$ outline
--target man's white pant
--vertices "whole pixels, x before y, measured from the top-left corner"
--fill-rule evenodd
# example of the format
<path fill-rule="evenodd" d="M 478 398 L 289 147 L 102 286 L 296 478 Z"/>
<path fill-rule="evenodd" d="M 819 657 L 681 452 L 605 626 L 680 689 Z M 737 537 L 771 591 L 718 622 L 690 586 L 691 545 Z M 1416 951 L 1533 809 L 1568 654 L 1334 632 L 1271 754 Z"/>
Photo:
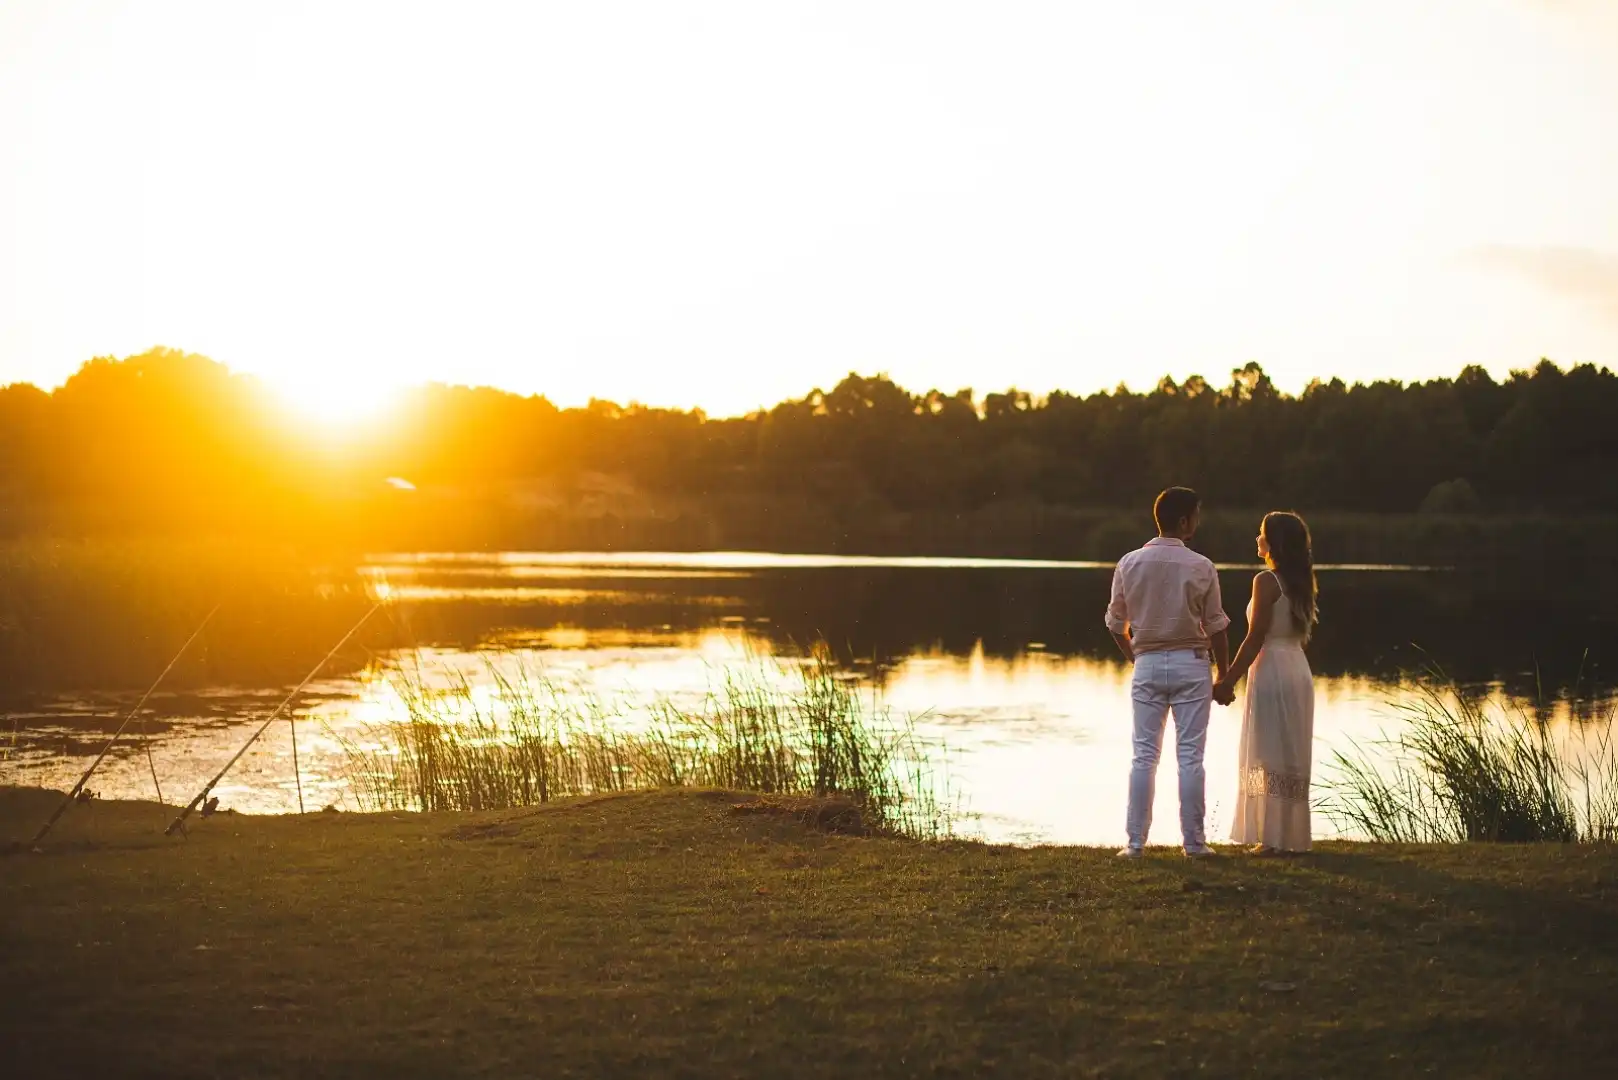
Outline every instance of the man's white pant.
<path fill-rule="evenodd" d="M 1204 847 L 1205 798 L 1204 752 L 1211 707 L 1212 675 L 1205 650 L 1179 649 L 1144 653 L 1136 657 L 1131 690 L 1134 717 L 1132 770 L 1130 776 L 1127 821 L 1128 844 L 1135 849 L 1144 846 L 1150 830 L 1157 768 L 1167 715 L 1172 711 L 1175 721 L 1181 825 L 1184 843 L 1189 850 Z"/>

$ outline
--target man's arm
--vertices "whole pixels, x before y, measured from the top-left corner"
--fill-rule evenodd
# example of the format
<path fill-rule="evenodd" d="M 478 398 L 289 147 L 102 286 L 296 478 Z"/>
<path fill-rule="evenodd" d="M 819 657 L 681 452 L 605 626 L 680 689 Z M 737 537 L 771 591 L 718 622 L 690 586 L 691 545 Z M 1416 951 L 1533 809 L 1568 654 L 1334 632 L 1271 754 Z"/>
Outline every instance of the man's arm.
<path fill-rule="evenodd" d="M 1129 621 L 1123 581 L 1123 566 L 1121 562 L 1115 569 L 1112 581 L 1111 596 L 1105 619 L 1107 626 L 1120 650 L 1130 664 L 1134 664 L 1135 658 L 1129 634 Z"/>
<path fill-rule="evenodd" d="M 1209 636 L 1210 644 L 1216 665 L 1217 677 L 1222 681 L 1229 667 L 1228 630 L 1221 630 Z M 1229 704 L 1228 700 L 1221 704 Z"/>

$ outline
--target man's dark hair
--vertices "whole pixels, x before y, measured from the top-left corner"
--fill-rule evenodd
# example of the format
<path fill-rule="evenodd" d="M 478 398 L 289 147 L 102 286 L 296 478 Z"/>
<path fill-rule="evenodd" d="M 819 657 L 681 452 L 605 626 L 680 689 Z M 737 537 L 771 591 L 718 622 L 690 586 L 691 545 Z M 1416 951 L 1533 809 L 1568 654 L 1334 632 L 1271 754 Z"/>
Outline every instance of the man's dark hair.
<path fill-rule="evenodd" d="M 1160 533 L 1166 533 L 1178 530 L 1182 522 L 1192 517 L 1197 511 L 1200 505 L 1200 497 L 1194 490 L 1184 487 L 1172 487 L 1161 492 L 1155 501 L 1153 511 L 1155 520 Z"/>

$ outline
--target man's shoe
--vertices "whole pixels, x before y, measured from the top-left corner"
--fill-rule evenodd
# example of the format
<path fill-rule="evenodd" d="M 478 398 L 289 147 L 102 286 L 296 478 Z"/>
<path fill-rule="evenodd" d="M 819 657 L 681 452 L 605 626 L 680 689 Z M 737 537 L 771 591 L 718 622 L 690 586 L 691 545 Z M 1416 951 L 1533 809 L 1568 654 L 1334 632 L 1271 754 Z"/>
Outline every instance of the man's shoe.
<path fill-rule="evenodd" d="M 1117 857 L 1128 859 L 1139 859 L 1143 857 L 1143 852 L 1141 848 L 1131 846 L 1127 846 L 1116 853 Z"/>
<path fill-rule="evenodd" d="M 1208 845 L 1204 844 L 1196 846 L 1188 846 L 1184 849 L 1185 853 L 1188 858 L 1215 858 L 1220 857 L 1220 853 Z"/>

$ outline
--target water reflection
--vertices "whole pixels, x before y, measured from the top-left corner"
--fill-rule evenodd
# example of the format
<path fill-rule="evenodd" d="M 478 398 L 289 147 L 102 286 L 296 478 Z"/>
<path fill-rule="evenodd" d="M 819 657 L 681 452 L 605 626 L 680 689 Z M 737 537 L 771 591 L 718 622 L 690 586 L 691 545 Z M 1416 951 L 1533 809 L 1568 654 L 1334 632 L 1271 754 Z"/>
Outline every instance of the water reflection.
<path fill-rule="evenodd" d="M 1113 843 L 1120 839 L 1129 759 L 1128 675 L 1101 623 L 1109 572 L 1092 564 L 703 555 L 419 555 L 378 557 L 365 570 L 391 592 L 391 644 L 378 652 L 345 654 L 347 668 L 311 688 L 298 713 L 303 787 L 311 807 L 347 799 L 340 739 L 401 711 L 386 668 L 410 656 L 430 671 L 460 672 L 483 694 L 493 693 L 490 666 L 526 668 L 621 707 L 627 716 L 656 697 L 695 703 L 733 668 L 765 657 L 795 664 L 809 641 L 825 636 L 844 664 L 898 713 L 914 715 L 923 738 L 949 748 L 944 777 L 970 811 L 964 830 L 996 840 Z M 1550 688 L 1540 712 L 1570 746 L 1578 741 L 1578 718 L 1601 708 L 1601 655 L 1585 656 L 1578 678 L 1593 697 L 1570 697 L 1572 678 L 1532 666 L 1565 643 L 1574 657 L 1603 640 L 1585 635 L 1601 616 L 1569 598 L 1542 599 L 1532 620 L 1518 624 L 1513 600 L 1497 592 L 1479 595 L 1456 575 L 1342 570 L 1321 574 L 1326 620 L 1310 654 L 1317 673 L 1316 776 L 1334 748 L 1374 739 L 1396 721 L 1390 705 L 1409 698 L 1399 670 L 1420 662 L 1414 641 L 1495 701 L 1524 703 L 1536 685 Z M 220 686 L 201 693 L 160 696 L 146 725 L 166 798 L 185 800 L 231 755 L 286 689 Z M 69 787 L 132 697 L 113 695 L 36 701 L 6 716 L 0 735 L 0 782 Z M 289 727 L 278 724 L 248 753 L 217 792 L 226 806 L 260 813 L 296 809 Z M 1239 707 L 1215 710 L 1208 745 L 1209 835 L 1223 837 L 1235 792 Z M 103 794 L 151 798 L 151 780 L 137 741 L 115 756 L 90 786 Z M 1164 754 L 1153 839 L 1176 840 L 1172 754 Z M 1234 614 L 1247 574 L 1232 570 L 1224 584 Z M 1331 823 L 1317 816 L 1317 834 L 1329 835 Z"/>
<path fill-rule="evenodd" d="M 893 711 L 914 716 L 923 741 L 948 748 L 941 775 L 962 799 L 967 833 L 1012 842 L 1112 843 L 1118 840 L 1126 791 L 1130 721 L 1127 669 L 1117 662 L 1037 651 L 1010 658 L 990 656 L 979 646 L 963 656 L 934 649 L 864 672 Z M 699 631 L 593 632 L 580 628 L 552 629 L 530 644 L 487 655 L 460 650 L 424 650 L 410 659 L 442 682 L 455 673 L 468 679 L 485 706 L 495 695 L 491 670 L 524 669 L 607 702 L 625 716 L 657 697 L 694 705 L 734 668 L 752 665 L 771 649 L 770 639 L 733 624 Z M 402 715 L 403 706 L 384 666 L 357 678 L 324 683 L 299 717 L 304 789 L 312 805 L 346 801 L 340 736 L 354 737 L 376 722 Z M 268 699 L 226 700 L 207 712 L 171 717 L 156 734 L 156 768 L 174 797 L 186 797 L 226 760 L 251 727 L 241 713 L 274 707 Z M 86 713 L 63 710 L 17 718 L 29 726 L 31 742 L 0 765 L 3 780 L 68 787 L 105 724 L 89 724 Z M 1391 718 L 1387 705 L 1399 688 L 1365 679 L 1327 676 L 1319 682 L 1316 759 L 1323 762 L 1333 747 L 1374 738 Z M 252 812 L 285 812 L 294 808 L 289 726 L 283 724 L 250 751 L 218 792 L 226 805 Z M 1209 835 L 1224 836 L 1235 789 L 1239 711 L 1216 709 L 1208 743 Z M 151 796 L 150 779 L 133 743 L 91 785 L 104 795 Z M 1162 768 L 1153 840 L 1174 843 L 1176 816 L 1171 756 Z M 1552 709 L 1554 723 L 1566 730 L 1573 715 L 1565 703 Z M 1316 831 L 1329 836 L 1331 823 L 1321 819 Z"/>
<path fill-rule="evenodd" d="M 367 570 L 413 597 L 435 601 L 432 610 L 415 613 L 410 628 L 416 642 L 476 647 L 494 635 L 548 625 L 577 625 L 592 630 L 672 627 L 694 631 L 713 624 L 715 607 L 735 617 L 768 619 L 772 643 L 784 652 L 824 636 L 849 664 L 866 659 L 889 664 L 930 648 L 962 656 L 980 644 L 989 656 L 1013 658 L 1038 645 L 1060 655 L 1112 656 L 1113 646 L 1099 617 L 1107 601 L 1110 568 L 1096 563 L 965 559 L 892 559 L 711 553 L 492 553 L 377 557 Z M 1328 675 L 1390 677 L 1435 663 L 1463 682 L 1502 682 L 1524 697 L 1610 688 L 1614 637 L 1605 606 L 1574 587 L 1562 594 L 1515 591 L 1497 579 L 1484 584 L 1461 573 L 1322 567 L 1320 573 L 1325 617 L 1311 653 L 1317 671 Z M 1221 575 L 1228 608 L 1238 617 L 1249 587 L 1251 568 L 1226 568 Z M 542 574 L 550 593 L 530 591 L 529 574 Z"/>

